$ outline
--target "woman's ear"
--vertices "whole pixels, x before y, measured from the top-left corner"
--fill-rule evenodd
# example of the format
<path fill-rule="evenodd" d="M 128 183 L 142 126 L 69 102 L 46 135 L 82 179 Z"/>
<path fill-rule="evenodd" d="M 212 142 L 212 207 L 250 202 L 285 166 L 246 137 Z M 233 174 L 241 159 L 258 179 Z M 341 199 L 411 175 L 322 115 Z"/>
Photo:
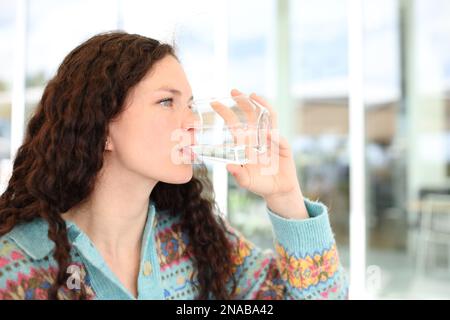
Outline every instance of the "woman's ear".
<path fill-rule="evenodd" d="M 113 149 L 112 142 L 111 144 L 111 139 L 108 137 L 106 140 L 105 147 L 105 151 L 112 151 Z"/>

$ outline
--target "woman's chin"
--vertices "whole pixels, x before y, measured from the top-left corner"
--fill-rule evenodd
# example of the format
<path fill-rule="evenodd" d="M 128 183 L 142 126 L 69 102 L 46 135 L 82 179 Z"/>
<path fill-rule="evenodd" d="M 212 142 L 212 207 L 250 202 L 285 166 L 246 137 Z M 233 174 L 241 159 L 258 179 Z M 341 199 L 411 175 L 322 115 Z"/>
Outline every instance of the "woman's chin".
<path fill-rule="evenodd" d="M 168 177 L 168 181 L 164 181 L 164 182 L 174 184 L 183 184 L 188 182 L 192 179 L 193 175 L 193 170 L 192 165 L 180 165 L 182 166 L 177 166 L 177 168 L 171 172 L 173 173 Z"/>

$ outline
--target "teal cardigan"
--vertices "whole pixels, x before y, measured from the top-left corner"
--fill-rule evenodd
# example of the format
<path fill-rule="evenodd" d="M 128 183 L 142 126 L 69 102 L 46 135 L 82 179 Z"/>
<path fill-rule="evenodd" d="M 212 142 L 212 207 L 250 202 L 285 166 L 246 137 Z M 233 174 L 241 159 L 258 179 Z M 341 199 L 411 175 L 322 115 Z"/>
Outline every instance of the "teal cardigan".
<path fill-rule="evenodd" d="M 228 238 L 237 249 L 231 261 L 238 283 L 236 299 L 338 299 L 347 298 L 348 286 L 347 278 L 340 262 L 326 207 L 321 203 L 305 199 L 305 204 L 310 218 L 303 220 L 285 219 L 266 207 L 273 227 L 274 243 L 275 250 L 262 250 L 249 241 L 238 231 L 227 224 Z M 197 282 L 195 278 L 191 279 L 194 268 L 193 260 L 184 251 L 189 242 L 187 234 L 180 229 L 179 216 L 169 216 L 166 211 L 157 211 L 154 204 L 150 201 L 146 224 L 144 229 L 138 280 L 138 299 L 194 299 L 198 294 Z M 49 290 L 58 266 L 52 256 L 54 244 L 48 237 L 48 225 L 43 219 L 37 218 L 30 222 L 18 225 L 8 233 L 0 237 L 0 299 L 47 299 Z M 68 269 L 69 277 L 67 285 L 62 287 L 58 294 L 61 299 L 72 299 L 82 283 L 90 299 L 135 299 L 110 269 L 87 235 L 72 222 L 68 222 L 67 227 L 69 240 L 72 245 L 71 255 L 72 261 Z M 228 285 L 231 289 L 231 280 Z"/>

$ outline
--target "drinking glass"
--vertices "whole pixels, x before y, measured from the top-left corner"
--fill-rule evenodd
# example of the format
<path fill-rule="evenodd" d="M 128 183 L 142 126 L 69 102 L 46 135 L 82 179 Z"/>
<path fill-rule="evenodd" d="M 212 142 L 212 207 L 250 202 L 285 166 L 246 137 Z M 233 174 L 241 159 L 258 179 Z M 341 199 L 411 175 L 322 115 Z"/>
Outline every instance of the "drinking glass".
<path fill-rule="evenodd" d="M 196 141 L 194 145 L 190 146 L 191 150 L 198 159 L 237 164 L 257 163 L 258 155 L 267 151 L 267 141 L 270 128 L 270 122 L 269 111 L 263 106 L 247 95 L 241 93 L 241 95 L 219 98 L 213 98 L 201 100 L 195 100 L 193 106 L 199 119 L 198 125 L 196 128 Z"/>

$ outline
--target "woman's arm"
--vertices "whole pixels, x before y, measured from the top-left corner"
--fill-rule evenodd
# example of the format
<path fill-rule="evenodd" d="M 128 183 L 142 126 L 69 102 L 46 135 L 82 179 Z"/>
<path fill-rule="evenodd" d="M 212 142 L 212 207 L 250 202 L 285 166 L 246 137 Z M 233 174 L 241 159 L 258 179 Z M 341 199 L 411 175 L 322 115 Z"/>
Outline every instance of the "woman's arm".
<path fill-rule="evenodd" d="M 340 263 L 335 241 L 330 225 L 327 209 L 323 204 L 305 199 L 304 203 L 310 218 L 301 220 L 292 220 L 284 218 L 267 208 L 273 226 L 275 251 L 269 250 L 264 251 L 254 245 L 229 225 L 230 238 L 237 248 L 233 257 L 234 274 L 238 281 L 236 299 L 347 299 L 348 285 L 347 279 L 344 269 Z"/>

